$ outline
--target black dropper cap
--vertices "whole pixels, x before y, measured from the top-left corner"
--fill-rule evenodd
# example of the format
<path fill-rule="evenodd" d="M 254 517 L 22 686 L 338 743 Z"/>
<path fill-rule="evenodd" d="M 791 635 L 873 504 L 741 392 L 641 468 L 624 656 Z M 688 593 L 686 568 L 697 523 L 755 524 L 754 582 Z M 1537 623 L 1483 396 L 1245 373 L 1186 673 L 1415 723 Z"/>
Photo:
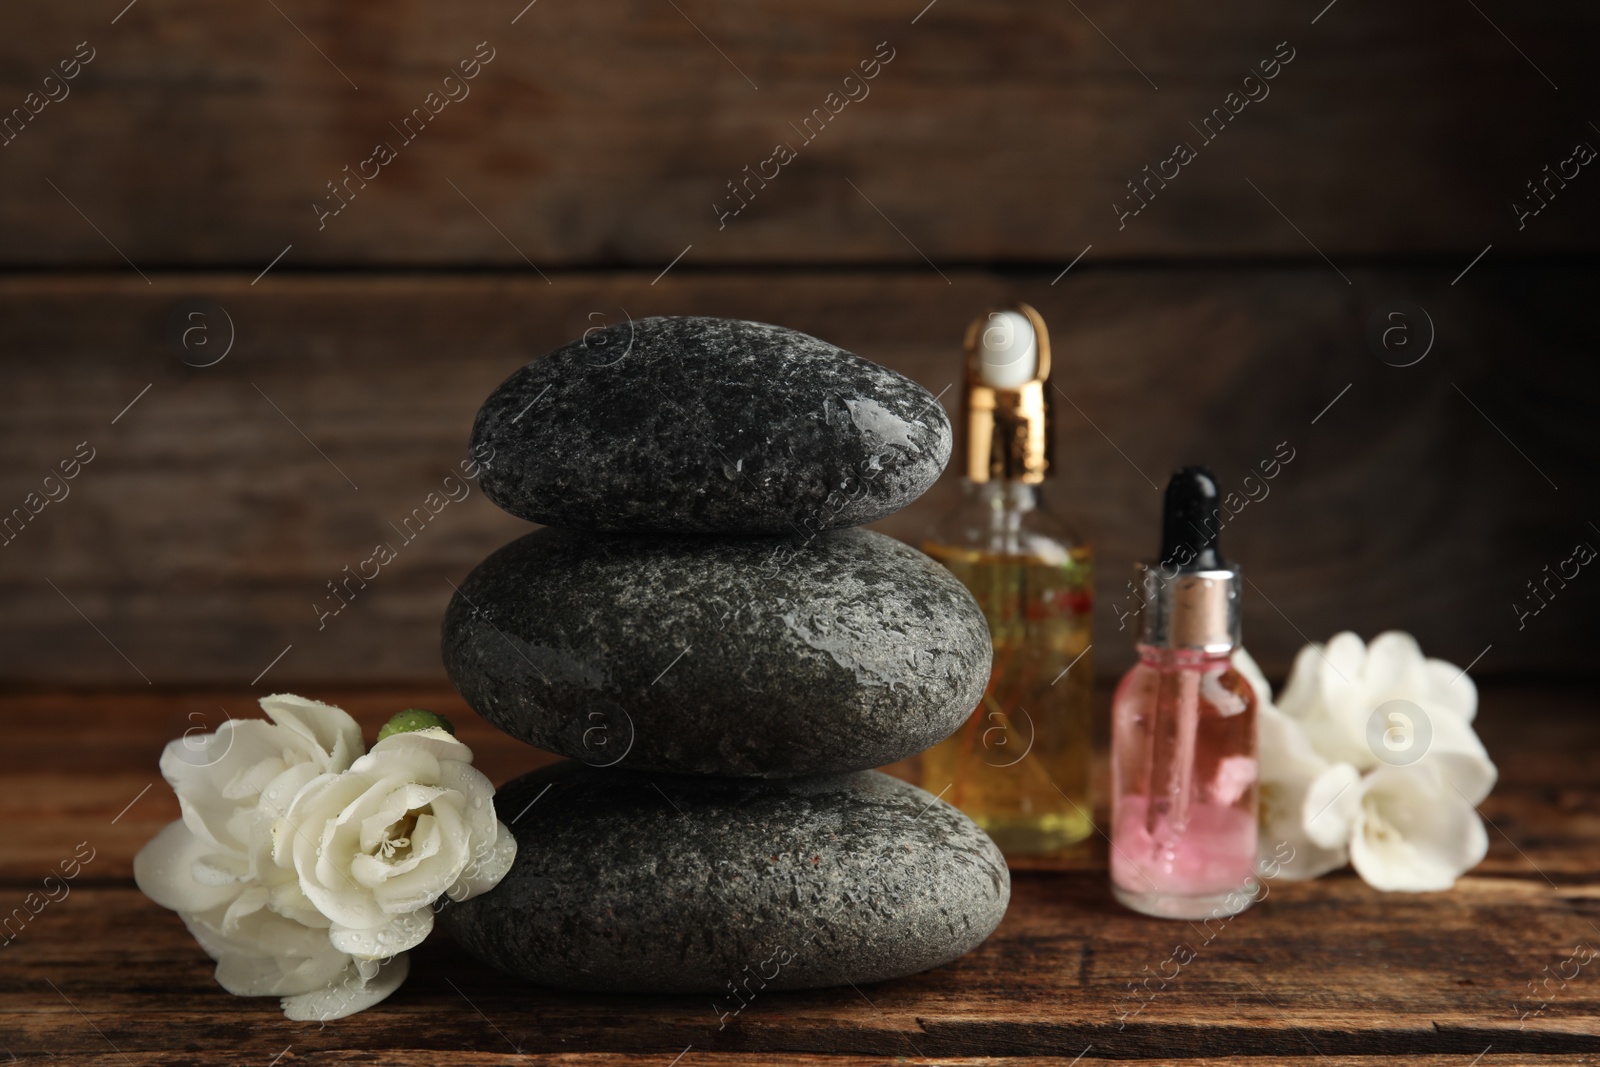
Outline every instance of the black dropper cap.
<path fill-rule="evenodd" d="M 1223 569 L 1225 565 L 1218 550 L 1220 496 L 1215 479 L 1204 466 L 1187 466 L 1172 475 L 1164 496 L 1161 562 L 1164 568 L 1174 568 L 1180 572 Z"/>

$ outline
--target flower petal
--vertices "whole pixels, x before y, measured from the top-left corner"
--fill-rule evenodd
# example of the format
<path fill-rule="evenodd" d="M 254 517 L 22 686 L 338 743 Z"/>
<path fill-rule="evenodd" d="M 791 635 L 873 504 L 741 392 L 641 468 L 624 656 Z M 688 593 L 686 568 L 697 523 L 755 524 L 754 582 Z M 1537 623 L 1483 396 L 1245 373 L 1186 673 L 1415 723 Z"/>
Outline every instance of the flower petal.
<path fill-rule="evenodd" d="M 322 770 L 337 772 L 345 770 L 364 750 L 359 724 L 346 712 L 337 707 L 290 694 L 275 694 L 259 699 L 260 707 L 273 721 L 302 738 L 327 758 Z"/>
<path fill-rule="evenodd" d="M 1365 735 L 1366 721 L 1372 710 L 1365 677 L 1367 654 L 1366 646 L 1356 634 L 1344 632 L 1329 640 L 1320 677 L 1321 703 L 1306 720 L 1307 734 L 1316 750 L 1328 760 L 1348 762 L 1362 770 L 1374 766 L 1378 761 L 1367 745 Z"/>
<path fill-rule="evenodd" d="M 1326 767 L 1329 763 L 1314 750 L 1301 723 L 1285 714 L 1273 704 L 1262 701 L 1257 708 L 1257 725 L 1258 747 L 1263 778 L 1282 780 L 1312 777 Z"/>
<path fill-rule="evenodd" d="M 1429 681 L 1427 701 L 1429 706 L 1439 706 L 1456 714 L 1464 721 L 1470 723 L 1475 717 L 1478 704 L 1478 693 L 1475 683 L 1465 671 L 1448 662 L 1438 659 L 1428 659 L 1426 665 Z"/>
<path fill-rule="evenodd" d="M 216 976 L 220 985 L 236 995 L 288 995 L 308 992 L 327 984 L 346 967 L 350 958 L 332 947 L 325 930 L 312 929 L 263 909 L 235 911 L 230 917 L 215 912 L 180 915 L 205 952 L 218 961 Z"/>
<path fill-rule="evenodd" d="M 414 948 L 422 943 L 433 929 L 434 917 L 430 907 L 425 906 L 412 912 L 393 916 L 381 925 L 365 929 L 353 929 L 335 925 L 329 932 L 330 942 L 338 949 L 360 959 L 374 960 L 387 958 Z"/>
<path fill-rule="evenodd" d="M 497 834 L 492 844 L 475 852 L 458 881 L 447 894 L 452 901 L 460 902 L 485 892 L 497 885 L 509 871 L 517 853 L 517 842 L 509 827 L 502 823 L 497 823 Z"/>
<path fill-rule="evenodd" d="M 1302 824 L 1310 841 L 1324 850 L 1343 850 L 1348 842 L 1351 828 L 1361 798 L 1360 773 L 1351 764 L 1339 763 L 1330 766 L 1313 780 L 1306 792 L 1301 811 Z"/>
<path fill-rule="evenodd" d="M 1401 631 L 1389 631 L 1376 636 L 1367 647 L 1365 674 L 1368 703 L 1374 706 L 1391 699 L 1425 700 L 1430 681 L 1422 651 L 1412 634 Z"/>
<path fill-rule="evenodd" d="M 299 990 L 304 987 L 318 988 L 326 984 L 328 972 L 336 973 L 346 965 L 346 956 L 330 948 L 326 955 L 297 960 L 285 969 L 283 961 L 275 957 L 229 951 L 218 957 L 215 978 L 225 991 L 237 996 L 279 996 Z"/>
<path fill-rule="evenodd" d="M 1268 871 L 1267 877 L 1282 877 L 1292 880 L 1312 878 L 1349 862 L 1341 841 L 1337 848 L 1323 848 L 1310 839 L 1305 830 L 1303 812 L 1307 790 L 1330 765 L 1314 751 L 1300 722 L 1287 716 L 1270 703 L 1263 703 L 1257 709 L 1258 739 L 1261 766 L 1259 856 L 1263 871 Z"/>
<path fill-rule="evenodd" d="M 1283 690 L 1276 698 L 1276 706 L 1288 716 L 1302 721 L 1311 717 L 1321 700 L 1321 674 L 1324 667 L 1324 649 L 1321 644 L 1312 643 L 1302 647 L 1297 654 L 1288 680 Z"/>
<path fill-rule="evenodd" d="M 408 871 L 396 873 L 373 893 L 385 913 L 397 914 L 424 906 L 439 898 L 458 880 L 470 857 L 468 836 L 464 831 L 458 807 L 440 800 L 432 809 L 438 832 L 437 853 L 428 862 Z"/>
<path fill-rule="evenodd" d="M 305 786 L 325 772 L 319 769 L 316 763 L 308 761 L 290 766 L 269 781 L 265 783 L 260 795 L 260 803 L 272 819 L 281 818 L 286 815 L 295 798 Z"/>
<path fill-rule="evenodd" d="M 403 954 L 384 962 L 374 978 L 362 978 L 354 968 L 341 980 L 313 992 L 284 998 L 281 1005 L 286 1017 L 295 1021 L 330 1021 L 354 1014 L 373 1006 L 387 998 L 403 983 L 409 972 L 409 957 Z"/>
<path fill-rule="evenodd" d="M 1350 845 L 1351 863 L 1367 883 L 1383 891 L 1424 892 L 1450 889 L 1460 875 L 1478 864 L 1487 852 L 1487 836 L 1476 810 L 1441 778 L 1433 768 L 1421 762 L 1412 765 L 1380 767 L 1366 778 Z"/>
<path fill-rule="evenodd" d="M 194 876 L 194 867 L 215 854 L 215 845 L 199 837 L 182 821 L 175 821 L 164 827 L 134 858 L 134 878 L 139 889 L 161 907 L 180 912 L 200 912 L 226 906 L 241 892 L 238 883 L 200 883 Z"/>
<path fill-rule="evenodd" d="M 240 780 L 249 776 L 252 769 L 264 761 L 281 764 L 281 747 L 273 742 L 273 725 L 259 720 L 228 720 L 214 734 L 190 735 L 172 741 L 164 748 L 159 769 L 177 795 L 185 822 L 199 835 L 223 847 L 241 848 L 243 844 L 229 833 L 227 824 L 237 810 L 254 802 L 254 796 L 241 795 Z"/>
<path fill-rule="evenodd" d="M 448 790 L 441 787 L 407 783 L 389 792 L 381 798 L 376 808 L 361 819 L 359 837 L 361 851 L 370 853 L 384 840 L 390 827 L 405 817 L 408 812 L 417 811 L 426 807 Z"/>
<path fill-rule="evenodd" d="M 416 750 L 424 751 L 441 762 L 446 760 L 471 763 L 473 758 L 471 749 L 448 732 L 437 727 L 416 731 L 410 731 L 392 735 L 376 743 L 370 753 Z"/>
<path fill-rule="evenodd" d="M 1418 762 L 1434 765 L 1443 778 L 1470 804 L 1477 805 L 1488 796 L 1497 779 L 1497 769 L 1469 723 L 1451 712 L 1440 712 L 1428 715 L 1432 736 L 1428 750 Z"/>
<path fill-rule="evenodd" d="M 1329 640 L 1322 655 L 1325 669 L 1322 673 L 1323 694 L 1326 700 L 1330 697 L 1330 687 L 1357 686 L 1365 681 L 1367 661 L 1367 645 L 1358 635 L 1350 631 L 1342 631 Z"/>

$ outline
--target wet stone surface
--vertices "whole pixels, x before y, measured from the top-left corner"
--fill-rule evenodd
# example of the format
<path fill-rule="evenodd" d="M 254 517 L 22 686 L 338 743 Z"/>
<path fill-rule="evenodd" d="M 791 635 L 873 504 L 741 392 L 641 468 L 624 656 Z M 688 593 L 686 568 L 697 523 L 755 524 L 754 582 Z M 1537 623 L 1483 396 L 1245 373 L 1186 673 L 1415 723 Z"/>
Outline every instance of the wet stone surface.
<path fill-rule="evenodd" d="M 809 532 L 864 524 L 892 514 L 922 494 L 937 478 L 951 455 L 952 431 L 944 410 L 930 393 L 902 375 L 808 335 L 768 324 L 704 317 L 657 317 L 629 321 L 590 333 L 518 370 L 492 393 L 477 416 L 472 441 L 475 455 L 488 455 L 480 481 L 490 500 L 516 516 L 554 526 L 613 531 L 764 533 Z"/>
<path fill-rule="evenodd" d="M 726 1018 L 763 991 L 873 982 L 914 973 L 949 962 L 978 946 L 999 923 L 1010 897 L 1009 871 L 998 849 L 964 814 L 926 792 L 875 771 L 778 782 L 641 774 L 564 762 L 507 784 L 496 799 L 497 809 L 515 819 L 518 859 L 501 884 L 483 896 L 446 906 L 438 917 L 464 947 L 486 963 L 533 982 L 581 990 L 709 993 Z"/>
<path fill-rule="evenodd" d="M 445 614 L 442 654 L 450 677 L 466 701 L 489 722 L 531 744 L 596 765 L 686 773 L 777 777 L 840 772 L 885 765 L 920 751 L 953 733 L 980 701 L 990 669 L 992 643 L 979 606 L 955 577 L 921 552 L 875 532 L 845 529 L 808 539 L 607 535 L 548 529 L 529 534 L 494 553 L 464 581 Z"/>

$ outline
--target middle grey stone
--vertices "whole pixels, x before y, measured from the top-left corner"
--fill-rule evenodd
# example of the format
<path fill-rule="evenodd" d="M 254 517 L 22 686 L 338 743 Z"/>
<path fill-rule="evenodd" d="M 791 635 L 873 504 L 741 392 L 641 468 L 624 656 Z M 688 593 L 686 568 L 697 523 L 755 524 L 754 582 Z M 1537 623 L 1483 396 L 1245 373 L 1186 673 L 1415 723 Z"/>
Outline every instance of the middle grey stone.
<path fill-rule="evenodd" d="M 980 608 L 959 581 L 931 558 L 882 534 L 856 529 L 792 538 L 676 535 L 613 535 L 545 528 L 499 549 L 472 572 L 449 604 L 443 627 L 443 659 L 453 683 L 468 703 L 489 722 L 530 744 L 595 765 L 695 774 L 770 777 L 826 774 L 877 767 L 920 752 L 955 731 L 981 699 L 990 671 L 993 646 Z"/>

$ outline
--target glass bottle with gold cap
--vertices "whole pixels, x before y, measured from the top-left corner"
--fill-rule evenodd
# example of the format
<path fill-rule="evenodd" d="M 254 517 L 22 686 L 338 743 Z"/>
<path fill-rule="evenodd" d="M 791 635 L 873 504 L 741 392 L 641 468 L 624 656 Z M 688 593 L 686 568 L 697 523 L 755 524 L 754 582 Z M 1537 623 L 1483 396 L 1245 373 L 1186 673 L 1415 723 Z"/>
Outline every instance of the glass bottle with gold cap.
<path fill-rule="evenodd" d="M 936 527 L 922 548 L 963 580 L 985 612 L 994 642 L 993 669 L 983 700 L 960 730 L 922 755 L 921 785 L 964 810 L 1011 857 L 1054 853 L 1086 837 L 1091 829 L 1089 787 L 1090 750 L 1092 563 L 1091 549 L 1045 507 L 1041 491 L 1051 464 L 1050 344 L 1045 323 L 1035 309 L 1021 303 L 977 318 L 967 331 L 962 453 L 965 463 L 962 504 Z"/>

